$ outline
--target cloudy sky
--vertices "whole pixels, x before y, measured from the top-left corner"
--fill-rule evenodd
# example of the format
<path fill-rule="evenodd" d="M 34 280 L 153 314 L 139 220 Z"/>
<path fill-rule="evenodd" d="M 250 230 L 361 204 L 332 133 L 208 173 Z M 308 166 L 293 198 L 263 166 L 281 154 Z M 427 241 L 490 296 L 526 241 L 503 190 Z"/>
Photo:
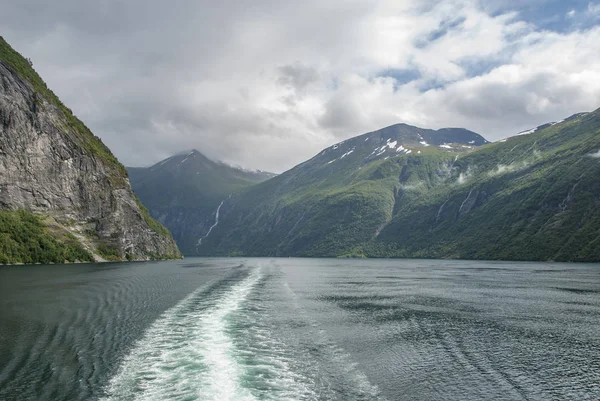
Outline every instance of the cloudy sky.
<path fill-rule="evenodd" d="M 127 165 L 144 167 L 180 151 L 195 148 L 210 157 L 248 167 L 280 172 L 316 154 L 320 149 L 341 140 L 399 122 L 430 128 L 466 127 L 494 141 L 540 124 L 600 107 L 600 1 L 556 0 L 291 0 L 216 1 L 194 0 L 160 1 L 156 0 L 0 0 L 0 34 L 33 63 L 35 68 L 58 95 Z"/>

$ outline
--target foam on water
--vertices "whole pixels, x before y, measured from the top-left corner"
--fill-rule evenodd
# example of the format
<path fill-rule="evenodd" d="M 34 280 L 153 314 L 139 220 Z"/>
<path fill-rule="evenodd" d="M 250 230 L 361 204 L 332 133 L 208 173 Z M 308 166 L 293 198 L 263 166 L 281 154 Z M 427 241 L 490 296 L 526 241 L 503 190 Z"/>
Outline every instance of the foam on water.
<path fill-rule="evenodd" d="M 236 277 L 208 284 L 198 289 L 174 307 L 165 312 L 146 332 L 123 361 L 107 387 L 105 401 L 132 400 L 237 400 L 244 401 L 265 400 L 380 399 L 377 388 L 371 385 L 343 350 L 329 340 L 323 330 L 305 314 L 293 292 L 281 278 L 258 267 L 250 271 L 243 269 L 237 272 Z M 288 316 L 294 316 L 293 324 L 306 327 L 301 337 L 291 338 L 295 335 L 286 328 Z M 288 308 L 283 315 L 278 315 L 277 307 Z M 273 299 L 284 300 L 284 304 L 273 303 Z M 339 398 L 340 394 L 346 394 L 347 398 Z"/>
<path fill-rule="evenodd" d="M 412 260 L 366 261 L 358 260 L 201 258 L 178 262 L 0 267 L 0 400 L 212 400 L 216 399 L 342 401 L 399 400 L 520 400 L 597 400 L 600 393 L 600 342 L 597 330 L 600 319 L 600 271 L 597 265 Z"/>
<path fill-rule="evenodd" d="M 263 286 L 260 296 L 254 297 L 248 301 L 245 312 L 238 317 L 232 327 L 231 334 L 237 346 L 236 358 L 244 369 L 243 380 L 252 388 L 255 395 L 262 400 L 315 400 L 319 398 L 314 390 L 315 384 L 313 379 L 306 374 L 311 368 L 290 344 L 286 344 L 274 330 L 273 323 L 273 310 L 265 304 L 265 298 L 269 298 Z M 266 277 L 260 281 L 263 285 L 269 281 Z M 279 325 L 278 332 L 284 328 Z"/>
<path fill-rule="evenodd" d="M 253 400 L 254 398 L 248 391 L 240 386 L 241 369 L 233 355 L 234 348 L 232 340 L 227 331 L 228 322 L 232 313 L 238 310 L 260 277 L 260 270 L 256 269 L 252 275 L 233 288 L 217 305 L 202 316 L 198 323 L 202 329 L 202 333 L 194 340 L 199 342 L 199 351 L 204 363 L 208 368 L 203 378 L 204 386 L 200 388 L 199 394 L 201 399 L 228 400 Z"/>
<path fill-rule="evenodd" d="M 241 385 L 241 369 L 234 357 L 233 343 L 227 331 L 231 315 L 238 311 L 244 301 L 260 277 L 260 269 L 255 269 L 247 278 L 227 289 L 214 291 L 206 295 L 207 287 L 200 288 L 167 312 L 153 324 L 122 363 L 118 373 L 109 383 L 106 400 L 188 400 L 192 399 L 215 400 L 255 400 L 249 391 Z"/>

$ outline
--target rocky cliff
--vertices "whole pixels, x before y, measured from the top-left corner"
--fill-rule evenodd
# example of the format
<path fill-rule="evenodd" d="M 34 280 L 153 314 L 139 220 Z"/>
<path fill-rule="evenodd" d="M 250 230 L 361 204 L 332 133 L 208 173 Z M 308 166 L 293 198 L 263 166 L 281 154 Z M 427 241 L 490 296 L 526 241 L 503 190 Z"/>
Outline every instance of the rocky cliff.
<path fill-rule="evenodd" d="M 23 209 L 39 216 L 53 237 L 74 239 L 97 260 L 134 260 L 176 258 L 182 257 L 168 230 L 152 219 L 133 193 L 126 171 L 106 146 L 85 127 L 60 101 L 47 87 L 28 62 L 0 37 L 0 210 Z"/>

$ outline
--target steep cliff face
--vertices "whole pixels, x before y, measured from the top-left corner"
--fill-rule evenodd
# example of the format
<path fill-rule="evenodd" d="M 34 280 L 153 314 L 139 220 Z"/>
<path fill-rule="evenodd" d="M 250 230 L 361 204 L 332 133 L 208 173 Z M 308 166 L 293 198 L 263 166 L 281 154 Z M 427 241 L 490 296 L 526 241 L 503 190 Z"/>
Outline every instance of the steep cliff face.
<path fill-rule="evenodd" d="M 152 219 L 133 193 L 125 169 L 99 139 L 94 136 L 58 99 L 45 85 L 26 60 L 13 50 L 0 37 L 0 209 L 7 210 L 23 209 L 40 216 L 53 233 L 71 233 L 96 260 L 136 260 L 162 258 L 179 258 L 180 254 L 168 230 Z"/>

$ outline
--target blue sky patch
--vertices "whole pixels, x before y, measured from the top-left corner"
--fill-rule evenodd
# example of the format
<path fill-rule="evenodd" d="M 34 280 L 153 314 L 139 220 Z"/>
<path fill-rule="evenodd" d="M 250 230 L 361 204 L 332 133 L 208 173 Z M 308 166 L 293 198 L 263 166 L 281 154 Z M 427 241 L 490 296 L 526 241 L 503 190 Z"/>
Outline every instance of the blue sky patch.
<path fill-rule="evenodd" d="M 416 69 L 389 69 L 379 72 L 375 77 L 389 77 L 395 79 L 396 81 L 394 89 L 397 89 L 397 87 L 419 79 L 421 78 L 421 73 Z"/>
<path fill-rule="evenodd" d="M 584 29 L 597 25 L 599 14 L 595 14 L 590 11 L 594 5 L 600 5 L 600 2 L 591 2 L 587 0 L 528 0 L 515 2 L 513 1 L 509 2 L 496 0 L 484 0 L 482 3 L 486 9 L 495 15 L 508 12 L 518 12 L 518 19 L 533 24 L 539 29 L 553 31 L 563 33 Z"/>

